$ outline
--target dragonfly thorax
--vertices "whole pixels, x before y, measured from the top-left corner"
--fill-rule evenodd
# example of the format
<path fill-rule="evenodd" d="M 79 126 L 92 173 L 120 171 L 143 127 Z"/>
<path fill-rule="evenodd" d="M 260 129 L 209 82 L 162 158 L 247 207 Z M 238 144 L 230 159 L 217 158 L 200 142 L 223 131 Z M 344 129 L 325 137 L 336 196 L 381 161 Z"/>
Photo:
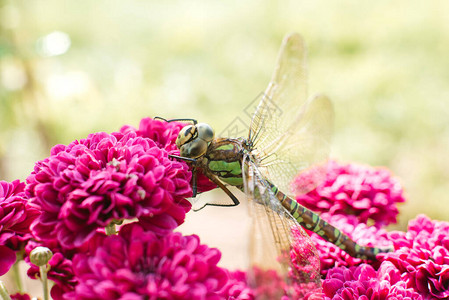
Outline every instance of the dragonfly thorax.
<path fill-rule="evenodd" d="M 214 138 L 214 132 L 213 128 L 209 125 L 205 123 L 197 123 L 199 124 L 188 125 L 182 128 L 177 137 L 176 142 L 177 147 L 180 151 L 180 155 L 184 157 L 193 158 L 197 158 L 205 154 L 210 143 Z"/>

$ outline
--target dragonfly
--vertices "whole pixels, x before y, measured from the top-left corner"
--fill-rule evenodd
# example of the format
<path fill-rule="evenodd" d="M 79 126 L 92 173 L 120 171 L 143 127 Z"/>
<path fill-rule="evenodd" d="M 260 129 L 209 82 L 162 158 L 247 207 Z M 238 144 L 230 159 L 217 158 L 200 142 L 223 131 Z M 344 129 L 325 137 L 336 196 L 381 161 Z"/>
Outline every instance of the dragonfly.
<path fill-rule="evenodd" d="M 207 205 L 218 206 L 237 206 L 240 202 L 227 186 L 234 186 L 245 193 L 252 217 L 251 264 L 261 270 L 275 270 L 289 281 L 302 284 L 302 293 L 320 288 L 320 262 L 314 243 L 304 229 L 314 232 L 342 249 L 352 256 L 363 259 L 375 259 L 377 254 L 388 250 L 358 245 L 346 235 L 294 200 L 295 195 L 306 193 L 314 188 L 324 179 L 333 128 L 334 113 L 331 101 L 325 95 L 316 95 L 309 98 L 307 92 L 306 50 L 302 37 L 294 32 L 284 38 L 278 57 L 274 73 L 253 114 L 247 137 L 216 137 L 213 129 L 210 125 L 191 119 L 174 119 L 169 121 L 192 121 L 181 129 L 175 142 L 181 154 L 171 156 L 191 163 L 195 174 L 199 170 L 226 193 L 230 197 L 225 200 L 208 199 L 197 210 Z M 306 172 L 305 181 L 293 183 L 296 176 Z M 193 195 L 197 193 L 196 176 L 193 176 Z"/>

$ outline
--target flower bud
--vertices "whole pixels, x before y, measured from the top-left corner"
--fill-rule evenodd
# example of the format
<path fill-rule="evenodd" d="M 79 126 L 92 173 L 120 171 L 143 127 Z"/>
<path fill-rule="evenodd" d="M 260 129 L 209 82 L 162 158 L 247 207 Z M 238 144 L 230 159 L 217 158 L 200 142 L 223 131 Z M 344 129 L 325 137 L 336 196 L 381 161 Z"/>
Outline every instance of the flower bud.
<path fill-rule="evenodd" d="M 40 246 L 33 249 L 30 254 L 30 262 L 37 266 L 42 266 L 46 265 L 53 255 L 53 254 L 50 249 L 49 249 L 45 247 L 40 247 Z"/>

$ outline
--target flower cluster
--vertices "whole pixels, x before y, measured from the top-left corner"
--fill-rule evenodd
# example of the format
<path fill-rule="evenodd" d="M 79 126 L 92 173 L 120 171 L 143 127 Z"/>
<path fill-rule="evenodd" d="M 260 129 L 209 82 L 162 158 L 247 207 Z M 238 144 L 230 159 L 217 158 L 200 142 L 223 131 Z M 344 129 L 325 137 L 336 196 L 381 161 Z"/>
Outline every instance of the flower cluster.
<path fill-rule="evenodd" d="M 17 180 L 12 182 L 0 181 L 0 275 L 6 274 L 16 260 L 16 251 L 22 250 L 26 244 L 28 240 L 32 238 L 30 230 L 30 225 L 37 217 L 39 213 L 35 208 L 31 207 L 25 197 L 24 190 L 25 184 Z"/>
<path fill-rule="evenodd" d="M 59 145 L 52 149 L 51 156 L 37 163 L 32 173 L 27 179 L 27 194 L 34 205 L 42 211 L 41 217 L 32 224 L 32 231 L 37 238 L 44 241 L 57 239 L 64 248 L 75 248 L 80 246 L 93 235 L 98 228 L 103 228 L 113 221 L 137 218 L 148 227 L 160 234 L 168 232 L 183 222 L 185 214 L 190 208 L 189 202 L 184 198 L 191 195 L 190 181 L 191 177 L 185 164 L 169 159 L 165 150 L 159 148 L 154 141 L 147 138 L 138 137 L 131 132 L 125 135 L 120 133 L 109 134 L 105 133 L 90 134 L 86 139 L 73 142 L 67 146 Z"/>
<path fill-rule="evenodd" d="M 151 139 L 151 140 L 155 141 L 158 146 L 167 150 L 170 154 L 179 155 L 179 150 L 176 145 L 175 142 L 179 132 L 187 124 L 178 122 L 168 122 L 147 118 L 141 120 L 138 129 L 128 125 L 123 126 L 119 131 L 124 134 L 131 132 L 135 132 L 138 136 Z M 197 186 L 199 194 L 213 189 L 218 186 L 209 180 L 202 172 L 202 170 L 198 169 L 195 175 L 197 180 Z"/>
<path fill-rule="evenodd" d="M 398 212 L 396 204 L 405 201 L 402 189 L 397 179 L 391 177 L 391 173 L 387 169 L 369 167 L 353 164 L 341 165 L 334 161 L 330 161 L 327 167 L 326 179 L 315 189 L 308 193 L 303 195 L 299 195 L 295 198 L 299 203 L 316 212 L 328 212 L 333 215 L 356 215 L 360 223 L 374 222 L 375 225 L 380 227 L 392 223 L 396 223 L 396 219 Z M 299 175 L 295 180 L 297 186 L 309 176 L 307 172 Z"/>
<path fill-rule="evenodd" d="M 422 296 L 412 289 L 405 286 L 405 283 L 400 280 L 399 275 L 396 269 L 387 263 L 383 263 L 377 272 L 371 265 L 364 264 L 347 268 L 345 267 L 338 267 L 331 269 L 323 283 L 323 288 L 326 300 L 363 299 L 369 300 L 388 299 L 423 300 Z"/>
<path fill-rule="evenodd" d="M 123 134 L 134 132 L 138 136 L 151 139 L 156 143 L 158 147 L 166 150 L 171 153 L 179 152 L 175 143 L 177 137 L 179 132 L 185 125 L 185 124 L 178 122 L 167 122 L 159 120 L 155 120 L 151 118 L 143 118 L 140 122 L 138 130 L 132 126 L 128 125 L 123 126 L 119 131 Z"/>
<path fill-rule="evenodd" d="M 170 156 L 179 154 L 174 141 L 184 124 L 177 122 L 167 122 L 145 118 L 137 129 L 127 125 L 114 133 L 96 133 L 66 146 L 58 145 L 53 148 L 49 157 L 36 163 L 34 170 L 28 177 L 26 185 L 18 181 L 0 183 L 0 274 L 6 273 L 16 259 L 16 253 L 23 254 L 26 262 L 30 263 L 30 252 L 38 246 L 48 247 L 54 253 L 47 265 L 47 277 L 54 282 L 51 292 L 53 300 L 82 299 L 286 299 L 290 297 L 309 300 L 326 299 L 419 299 L 449 299 L 449 222 L 436 222 L 422 215 L 409 222 L 408 232 L 388 232 L 382 227 L 396 221 L 398 210 L 396 205 L 404 200 L 401 187 L 388 171 L 354 164 L 344 165 L 331 162 L 328 167 L 325 181 L 314 190 L 297 197 L 298 202 L 311 209 L 320 213 L 322 218 L 339 229 L 361 245 L 384 248 L 394 245 L 394 252 L 378 254 L 377 261 L 365 261 L 351 257 L 339 248 L 313 233 L 308 237 L 300 228 L 292 230 L 293 244 L 280 260 L 288 259 L 292 268 L 286 273 L 293 281 L 288 281 L 275 271 L 252 267 L 251 274 L 240 271 L 232 272 L 218 266 L 221 254 L 217 249 L 201 244 L 197 235 L 185 236 L 172 231 L 182 223 L 190 207 L 187 197 L 191 196 L 192 167 L 188 163 Z M 197 169 L 198 192 L 203 192 L 216 187 Z M 104 233 L 111 224 L 120 224 L 124 220 L 132 223 L 118 226 L 118 234 Z M 298 176 L 296 184 L 300 186 L 313 181 L 306 173 Z M 34 279 L 40 276 L 40 268 L 31 264 L 27 274 Z M 28 294 L 12 294 L 11 299 L 30 299 Z M 249 280 L 259 284 L 250 287 Z"/>
<path fill-rule="evenodd" d="M 392 263 L 397 269 L 403 281 L 410 287 L 414 289 L 424 296 L 436 299 L 449 299 L 449 222 L 433 221 L 423 215 L 419 215 L 416 219 L 409 222 L 409 227 L 407 232 L 393 232 L 389 234 L 390 238 L 394 243 L 396 251 L 392 253 L 388 253 L 383 255 L 384 260 Z"/>
<path fill-rule="evenodd" d="M 377 261 L 364 261 L 351 257 L 340 249 L 312 232 L 311 237 L 317 248 L 320 258 L 322 275 L 326 276 L 323 282 L 323 289 L 327 299 L 384 299 L 393 297 L 399 299 L 449 299 L 449 222 L 433 221 L 422 215 L 411 221 L 407 232 L 394 231 L 389 233 L 381 227 L 395 221 L 397 213 L 396 203 L 404 201 L 402 190 L 395 179 L 390 178 L 389 171 L 353 165 L 341 165 L 331 162 L 329 166 L 326 181 L 308 194 L 297 196 L 298 200 L 310 208 L 322 212 L 321 217 L 345 233 L 361 245 L 383 248 L 394 245 L 394 252 L 378 254 Z M 375 226 L 367 226 L 373 220 Z"/>
<path fill-rule="evenodd" d="M 231 287 L 230 273 L 216 266 L 220 256 L 219 251 L 200 244 L 197 236 L 187 237 L 172 233 L 173 229 L 183 222 L 185 214 L 190 208 L 190 204 L 185 198 L 191 195 L 190 181 L 192 176 L 185 162 L 169 158 L 168 154 L 178 154 L 174 140 L 183 124 L 176 122 L 163 122 L 147 118 L 142 120 L 138 130 L 128 126 L 123 127 L 120 132 L 91 134 L 85 139 L 73 142 L 66 146 L 58 145 L 52 149 L 50 157 L 36 163 L 35 169 L 27 180 L 25 203 L 31 203 L 32 212 L 40 211 L 40 217 L 29 218 L 28 227 L 36 219 L 31 227 L 33 236 L 38 241 L 28 241 L 24 259 L 29 263 L 31 250 L 38 246 L 49 247 L 54 254 L 49 262 L 48 278 L 56 282 L 51 291 L 53 299 L 91 298 L 98 299 L 98 295 L 110 297 L 109 278 L 98 275 L 98 284 L 92 285 L 84 262 L 104 262 L 120 281 L 127 278 L 135 284 L 128 294 L 122 283 L 113 287 L 119 296 L 165 295 L 184 298 L 188 295 L 193 299 L 208 293 L 217 299 L 228 298 L 244 299 L 252 294 L 246 283 L 240 280 L 240 288 Z M 118 236 L 106 237 L 102 229 L 112 223 L 118 224 L 125 219 L 137 219 L 138 223 L 121 226 Z M 217 187 L 202 174 L 198 174 L 198 187 L 201 192 Z M 38 267 L 31 264 L 27 274 L 33 279 L 40 276 Z M 123 257 L 121 268 L 107 261 L 119 255 Z M 96 291 L 89 296 L 84 295 L 89 286 Z M 145 276 L 129 277 L 125 273 L 145 274 Z M 21 183 L 19 192 L 25 197 L 23 190 L 25 185 Z M 15 194 L 5 188 L 5 195 Z M 97 272 L 99 264 L 90 270 Z M 104 257 L 105 252 L 112 255 Z M 166 260 L 171 255 L 172 261 Z"/>
<path fill-rule="evenodd" d="M 74 291 L 65 295 L 65 299 L 137 299 L 145 296 L 149 299 L 220 299 L 220 294 L 228 279 L 226 271 L 216 266 L 221 254 L 218 250 L 201 245 L 197 236 L 183 236 L 178 233 L 171 233 L 159 239 L 153 232 L 146 231 L 137 224 L 133 223 L 121 228 L 119 235 L 106 238 L 101 246 L 97 248 L 94 255 L 90 256 L 80 253 L 73 258 L 73 270 L 79 282 Z"/>

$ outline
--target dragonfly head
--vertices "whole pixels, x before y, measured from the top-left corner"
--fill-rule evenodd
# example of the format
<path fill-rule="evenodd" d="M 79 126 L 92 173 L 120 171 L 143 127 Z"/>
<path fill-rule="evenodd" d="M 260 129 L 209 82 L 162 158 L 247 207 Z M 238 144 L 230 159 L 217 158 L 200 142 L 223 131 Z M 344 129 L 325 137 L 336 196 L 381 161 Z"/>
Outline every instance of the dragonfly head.
<path fill-rule="evenodd" d="M 214 137 L 214 132 L 213 128 L 209 125 L 205 123 L 197 123 L 199 124 L 188 125 L 182 128 L 177 137 L 176 142 L 177 147 L 180 151 L 180 155 L 184 157 L 192 158 L 196 158 L 201 156 L 205 154 L 210 143 Z"/>

